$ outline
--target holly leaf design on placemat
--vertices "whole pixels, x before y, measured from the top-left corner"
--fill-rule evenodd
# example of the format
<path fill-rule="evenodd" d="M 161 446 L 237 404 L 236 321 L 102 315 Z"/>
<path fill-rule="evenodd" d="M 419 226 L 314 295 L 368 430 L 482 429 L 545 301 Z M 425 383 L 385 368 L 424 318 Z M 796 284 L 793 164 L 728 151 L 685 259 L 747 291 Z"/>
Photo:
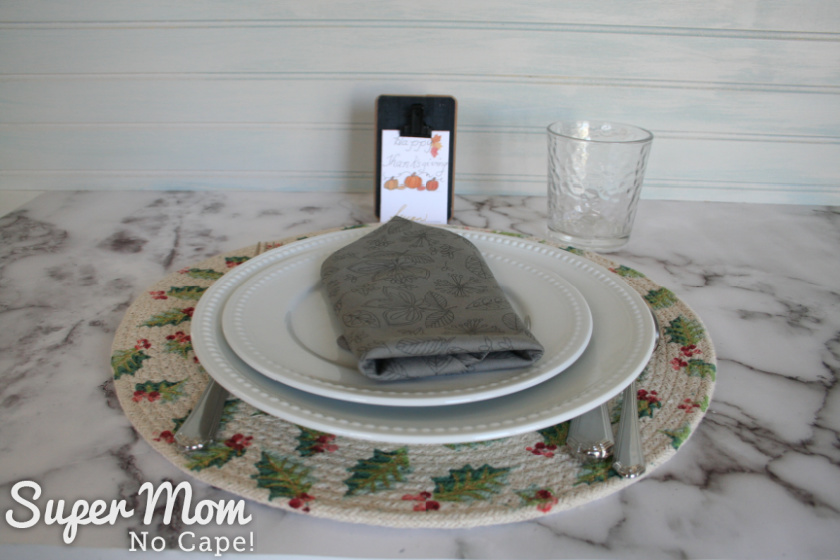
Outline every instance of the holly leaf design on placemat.
<path fill-rule="evenodd" d="M 188 456 L 187 467 L 192 470 L 199 471 L 214 466 L 221 468 L 229 461 L 234 458 L 243 456 L 246 452 L 246 448 L 250 446 L 252 438 L 251 436 L 246 437 L 241 434 L 236 434 L 223 442 L 215 441 L 200 450 L 190 452 Z"/>
<path fill-rule="evenodd" d="M 309 457 L 320 453 L 329 452 L 333 452 L 339 448 L 332 442 L 336 439 L 335 435 L 304 427 L 298 426 L 300 433 L 298 437 L 298 445 L 295 450 L 303 457 Z"/>
<path fill-rule="evenodd" d="M 164 344 L 164 351 L 168 353 L 174 353 L 179 355 L 184 358 L 188 358 L 189 354 L 193 351 L 191 336 L 182 331 L 166 336 L 166 341 Z"/>
<path fill-rule="evenodd" d="M 135 348 L 126 350 L 118 350 L 111 356 L 111 364 L 114 375 L 114 379 L 118 379 L 123 375 L 133 375 L 142 367 L 142 363 L 150 357 L 141 350 Z"/>
<path fill-rule="evenodd" d="M 641 418 L 645 417 L 652 418 L 654 417 L 654 412 L 662 407 L 657 390 L 649 391 L 645 389 L 637 389 L 637 403 L 638 417 Z M 616 422 L 620 421 L 616 418 Z"/>
<path fill-rule="evenodd" d="M 168 325 L 176 326 L 191 319 L 194 308 L 190 307 L 181 309 L 175 308 L 154 315 L 143 323 L 142 326 L 153 327 L 158 327 Z"/>
<path fill-rule="evenodd" d="M 310 468 L 300 461 L 288 456 L 280 455 L 272 452 L 262 451 L 260 461 L 254 464 L 259 472 L 250 476 L 256 481 L 258 487 L 269 490 L 269 501 L 278 498 L 295 498 L 308 493 L 314 482 Z"/>
<path fill-rule="evenodd" d="M 530 236 L 526 234 L 515 232 L 500 230 L 492 230 L 492 233 L 520 239 L 528 239 Z"/>
<path fill-rule="evenodd" d="M 135 384 L 135 391 L 133 399 L 136 402 L 146 399 L 152 402 L 159 400 L 161 402 L 174 402 L 183 395 L 183 390 L 186 380 L 172 382 L 165 380 L 157 382 L 151 381 Z"/>
<path fill-rule="evenodd" d="M 646 276 L 636 270 L 631 268 L 624 265 L 619 266 L 614 268 L 610 268 L 609 270 L 620 276 L 627 278 L 643 278 Z"/>
<path fill-rule="evenodd" d="M 670 322 L 669 326 L 665 327 L 665 334 L 670 337 L 670 342 L 676 343 L 682 346 L 688 346 L 696 343 L 702 340 L 705 332 L 703 326 L 697 321 L 685 318 L 681 315 Z"/>
<path fill-rule="evenodd" d="M 174 426 L 172 431 L 177 432 L 186 420 L 193 409 L 190 409 L 184 416 L 177 418 L 171 418 Z"/>
<path fill-rule="evenodd" d="M 716 365 L 708 363 L 700 359 L 693 358 L 693 359 L 688 360 L 686 368 L 687 375 L 703 378 L 707 377 L 714 381 L 716 378 Z"/>
<path fill-rule="evenodd" d="M 472 450 L 480 447 L 493 445 L 496 442 L 501 440 L 486 440 L 482 441 L 461 443 L 447 444 L 443 444 L 443 446 L 456 451 L 467 450 Z"/>
<path fill-rule="evenodd" d="M 557 446 L 558 448 L 566 445 L 566 441 L 568 436 L 570 422 L 566 421 L 537 431 L 543 437 L 544 444 Z"/>
<path fill-rule="evenodd" d="M 367 459 L 359 459 L 356 465 L 347 469 L 353 475 L 344 481 L 348 489 L 345 495 L 349 496 L 353 495 L 371 493 L 388 489 L 394 484 L 405 480 L 405 476 L 411 472 L 407 448 L 403 447 L 390 452 L 374 449 L 374 455 Z"/>
<path fill-rule="evenodd" d="M 451 469 L 448 476 L 431 478 L 435 484 L 434 497 L 437 501 L 466 502 L 489 499 L 494 495 L 501 493 L 507 484 L 507 478 L 510 468 L 496 468 L 486 464 L 476 469 L 468 465 L 458 469 Z"/>
<path fill-rule="evenodd" d="M 180 299 L 197 301 L 206 290 L 207 288 L 199 286 L 173 286 L 168 290 L 167 295 Z"/>
<path fill-rule="evenodd" d="M 606 481 L 608 478 L 620 476 L 612 469 L 613 458 L 583 464 L 578 474 L 575 485 L 584 484 L 590 485 L 596 483 Z"/>
<path fill-rule="evenodd" d="M 235 256 L 231 257 L 225 257 L 225 263 L 228 268 L 233 268 L 249 260 L 252 257 L 246 256 Z"/>
<path fill-rule="evenodd" d="M 570 253 L 585 257 L 585 251 L 581 249 L 571 246 L 568 246 L 564 247 L 559 247 L 562 249 Z"/>
<path fill-rule="evenodd" d="M 235 417 L 238 408 L 242 401 L 234 396 L 225 401 L 222 413 L 217 430 L 220 431 L 224 429 L 228 422 L 232 421 Z"/>
<path fill-rule="evenodd" d="M 223 276 L 224 272 L 217 271 L 212 269 L 188 268 L 181 271 L 181 273 L 195 279 L 208 280 L 217 280 Z"/>
<path fill-rule="evenodd" d="M 691 428 L 689 424 L 685 423 L 679 428 L 672 430 L 663 430 L 661 431 L 671 439 L 671 444 L 674 449 L 678 449 L 687 440 L 691 433 Z"/>
<path fill-rule="evenodd" d="M 660 309 L 672 306 L 678 301 L 675 294 L 666 288 L 663 287 L 656 290 L 650 290 L 643 298 L 650 304 L 653 309 Z"/>
<path fill-rule="evenodd" d="M 523 506 L 535 506 L 540 511 L 547 514 L 559 501 L 552 489 L 547 487 L 541 487 L 536 484 L 531 484 L 528 488 L 520 490 L 514 490 L 514 493 L 520 497 Z"/>

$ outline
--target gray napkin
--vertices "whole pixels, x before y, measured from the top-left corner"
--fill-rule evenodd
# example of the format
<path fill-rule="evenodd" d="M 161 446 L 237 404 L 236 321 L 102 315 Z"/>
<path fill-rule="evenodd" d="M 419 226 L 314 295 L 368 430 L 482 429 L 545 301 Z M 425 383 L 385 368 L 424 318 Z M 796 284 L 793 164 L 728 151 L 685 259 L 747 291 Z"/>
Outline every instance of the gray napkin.
<path fill-rule="evenodd" d="M 542 357 L 544 350 L 515 312 L 477 248 L 468 240 L 445 229 L 419 224 L 396 216 L 360 239 L 330 255 L 322 265 L 321 276 L 334 310 L 344 330 L 339 343 L 357 356 L 361 373 L 373 379 L 387 381 L 459 373 L 521 368 L 533 364 Z"/>

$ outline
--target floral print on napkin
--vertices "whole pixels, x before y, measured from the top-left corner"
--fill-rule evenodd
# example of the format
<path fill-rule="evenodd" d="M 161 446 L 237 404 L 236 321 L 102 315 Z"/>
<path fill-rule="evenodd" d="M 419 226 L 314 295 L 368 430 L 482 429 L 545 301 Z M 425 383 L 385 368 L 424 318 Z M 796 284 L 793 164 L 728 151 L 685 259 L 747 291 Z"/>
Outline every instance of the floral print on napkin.
<path fill-rule="evenodd" d="M 344 330 L 341 344 L 358 356 L 360 373 L 380 382 L 449 374 L 518 369 L 532 365 L 542 357 L 544 350 L 515 311 L 477 248 L 468 240 L 448 230 L 394 217 L 390 221 L 329 256 L 322 265 L 321 276 L 334 310 Z"/>

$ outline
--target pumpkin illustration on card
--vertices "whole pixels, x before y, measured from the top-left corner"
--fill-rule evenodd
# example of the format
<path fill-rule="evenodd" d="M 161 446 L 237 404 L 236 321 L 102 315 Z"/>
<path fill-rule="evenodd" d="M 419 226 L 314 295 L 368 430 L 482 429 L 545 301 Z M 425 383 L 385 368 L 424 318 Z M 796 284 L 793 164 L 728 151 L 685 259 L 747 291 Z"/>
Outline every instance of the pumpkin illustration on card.
<path fill-rule="evenodd" d="M 412 189 L 417 189 L 422 186 L 422 182 L 421 178 L 414 173 L 413 173 L 405 179 L 405 187 Z"/>

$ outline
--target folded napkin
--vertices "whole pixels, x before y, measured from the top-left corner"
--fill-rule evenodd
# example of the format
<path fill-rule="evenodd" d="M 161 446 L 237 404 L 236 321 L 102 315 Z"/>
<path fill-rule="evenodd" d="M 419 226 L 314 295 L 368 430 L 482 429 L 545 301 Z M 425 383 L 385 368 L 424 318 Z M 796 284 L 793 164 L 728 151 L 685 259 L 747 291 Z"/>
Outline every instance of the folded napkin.
<path fill-rule="evenodd" d="M 540 359 L 545 351 L 515 312 L 477 248 L 468 240 L 445 229 L 420 224 L 396 216 L 360 239 L 330 255 L 321 266 L 321 277 L 343 330 L 339 343 L 357 356 L 361 373 L 373 379 L 387 381 L 468 372 L 477 372 L 527 367 Z"/>

